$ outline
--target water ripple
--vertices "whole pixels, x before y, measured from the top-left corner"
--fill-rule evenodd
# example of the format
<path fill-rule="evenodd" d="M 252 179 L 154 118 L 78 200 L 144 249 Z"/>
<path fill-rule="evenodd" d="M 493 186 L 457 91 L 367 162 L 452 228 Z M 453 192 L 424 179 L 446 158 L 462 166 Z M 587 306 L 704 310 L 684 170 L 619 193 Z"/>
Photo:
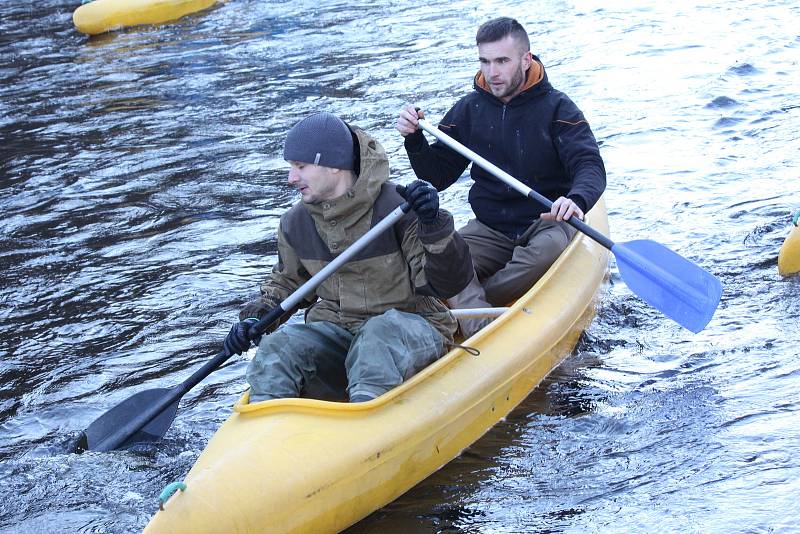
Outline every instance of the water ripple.
<path fill-rule="evenodd" d="M 724 288 L 722 303 L 707 330 L 692 336 L 632 295 L 614 264 L 594 321 L 571 356 L 513 413 L 452 463 L 349 531 L 605 532 L 792 530 L 800 472 L 797 342 L 800 333 L 800 280 L 777 276 L 777 253 L 800 202 L 797 61 L 799 8 L 792 2 L 707 1 L 694 5 L 650 1 L 629 5 L 557 2 L 450 2 L 272 2 L 236 0 L 168 25 L 128 29 L 90 39 L 75 32 L 70 18 L 75 2 L 0 3 L 0 173 L 0 261 L 4 276 L 0 286 L 0 481 L 0 531 L 137 532 L 155 511 L 154 497 L 165 484 L 182 478 L 243 389 L 247 357 L 233 359 L 186 396 L 173 426 L 159 447 L 115 454 L 69 454 L 78 432 L 114 404 L 143 389 L 175 385 L 214 354 L 242 302 L 250 299 L 276 258 L 278 217 L 296 200 L 281 155 L 286 129 L 311 111 L 329 110 L 371 131 L 388 150 L 394 179 L 407 182 L 413 175 L 393 123 L 402 104 L 415 102 L 435 121 L 469 88 L 478 64 L 473 44 L 477 24 L 503 12 L 523 21 L 554 85 L 571 96 L 589 117 L 609 172 L 607 203 L 615 241 L 655 239 L 719 276 Z M 460 224 L 469 218 L 466 177 L 440 196 Z"/>

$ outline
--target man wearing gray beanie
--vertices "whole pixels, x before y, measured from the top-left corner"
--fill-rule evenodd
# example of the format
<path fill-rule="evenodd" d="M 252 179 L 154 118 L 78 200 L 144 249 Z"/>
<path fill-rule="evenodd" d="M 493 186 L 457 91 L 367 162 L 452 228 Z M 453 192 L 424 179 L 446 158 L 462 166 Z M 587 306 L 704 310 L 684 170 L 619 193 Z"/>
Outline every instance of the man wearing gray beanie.
<path fill-rule="evenodd" d="M 467 246 L 455 231 L 451 214 L 439 208 L 437 191 L 427 182 L 416 180 L 403 191 L 413 210 L 372 241 L 353 259 L 320 284 L 304 304 L 305 322 L 287 324 L 253 342 L 259 347 L 247 370 L 251 403 L 290 396 L 362 402 L 377 398 L 440 357 L 452 342 L 457 323 L 442 300 L 461 292 L 474 275 Z M 298 122 L 285 137 L 284 157 L 290 164 L 288 183 L 297 189 L 302 200 L 282 215 L 278 232 L 278 261 L 261 287 L 261 297 L 247 304 L 225 340 L 225 350 L 234 355 L 249 349 L 248 327 L 285 299 L 405 200 L 389 180 L 389 163 L 383 147 L 369 134 L 329 113 L 315 113 Z"/>
<path fill-rule="evenodd" d="M 298 122 L 289 132 L 286 139 L 284 149 L 284 160 L 289 161 L 305 162 L 327 167 L 345 170 L 353 170 L 354 155 L 353 150 L 353 141 L 350 130 L 342 120 L 330 113 L 315 113 Z"/>

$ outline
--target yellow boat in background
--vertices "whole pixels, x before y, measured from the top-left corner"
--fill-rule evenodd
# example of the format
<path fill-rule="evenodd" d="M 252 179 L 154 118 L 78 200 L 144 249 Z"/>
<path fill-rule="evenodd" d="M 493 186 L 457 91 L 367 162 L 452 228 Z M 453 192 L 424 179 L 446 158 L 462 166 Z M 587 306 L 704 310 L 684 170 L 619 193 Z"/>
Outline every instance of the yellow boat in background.
<path fill-rule="evenodd" d="M 778 261 L 778 265 L 779 273 L 784 276 L 789 276 L 795 274 L 800 273 L 800 226 L 797 225 L 800 223 L 800 210 L 792 220 L 794 226 L 785 240 L 779 252 Z"/>
<path fill-rule="evenodd" d="M 78 7 L 73 14 L 73 21 L 78 31 L 86 34 L 93 35 L 115 30 L 130 26 L 156 24 L 173 21 L 192 13 L 207 9 L 216 4 L 219 0 L 95 0 Z"/>
<path fill-rule="evenodd" d="M 572 351 L 580 335 L 594 317 L 597 293 L 608 272 L 608 250 L 579 232 L 564 253 L 535 286 L 498 318 L 463 344 L 481 351 L 477 356 L 458 347 L 396 389 L 370 402 L 354 404 L 302 399 L 279 399 L 250 404 L 247 391 L 234 407 L 234 413 L 218 430 L 187 475 L 184 489 L 172 495 L 146 526 L 145 533 L 315 533 L 338 532 L 384 506 L 445 465 L 473 443 L 515 407 Z M 590 225 L 608 236 L 607 214 L 602 198 L 586 218 Z"/>

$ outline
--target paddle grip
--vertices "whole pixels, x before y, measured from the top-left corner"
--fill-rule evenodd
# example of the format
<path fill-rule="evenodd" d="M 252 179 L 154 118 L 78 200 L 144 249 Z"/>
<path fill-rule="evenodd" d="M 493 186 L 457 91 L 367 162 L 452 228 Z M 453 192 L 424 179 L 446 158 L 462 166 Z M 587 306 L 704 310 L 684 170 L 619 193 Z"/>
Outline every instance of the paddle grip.
<path fill-rule="evenodd" d="M 282 315 L 287 312 L 279 305 L 273 308 L 268 312 L 257 322 L 248 329 L 248 338 L 252 340 L 260 335 L 264 334 L 272 324 L 279 320 Z"/>
<path fill-rule="evenodd" d="M 576 216 L 573 216 L 564 221 L 597 242 L 609 250 L 611 250 L 614 244 L 613 241 L 590 226 Z M 516 182 L 510 184 L 522 192 L 527 191 L 526 196 L 539 203 L 549 210 L 554 203 L 550 200 L 534 190 L 529 188 L 512 177 L 510 179 Z"/>
<path fill-rule="evenodd" d="M 580 219 L 575 215 L 564 221 L 597 242 L 609 250 L 611 250 L 614 245 L 613 241 Z M 547 200 L 551 206 L 553 204 L 549 200 L 532 190 L 531 191 L 528 196 L 533 199 L 543 203 L 541 199 Z"/>

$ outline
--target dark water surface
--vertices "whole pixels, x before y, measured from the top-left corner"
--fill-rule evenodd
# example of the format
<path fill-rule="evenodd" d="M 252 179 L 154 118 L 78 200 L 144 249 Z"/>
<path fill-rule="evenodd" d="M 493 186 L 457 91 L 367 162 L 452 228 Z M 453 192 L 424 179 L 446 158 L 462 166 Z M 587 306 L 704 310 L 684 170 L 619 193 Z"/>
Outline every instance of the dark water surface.
<path fill-rule="evenodd" d="M 456 460 L 390 505 L 353 527 L 350 532 L 800 532 L 800 278 L 781 279 L 776 256 L 800 201 L 800 13 L 797 2 L 637 2 L 635 8 L 580 1 L 488 2 L 277 2 L 234 0 L 171 25 L 133 29 L 90 39 L 75 32 L 70 17 L 78 1 L 0 2 L 0 266 L 0 532 L 138 532 L 155 511 L 158 493 L 168 483 L 182 479 L 243 390 L 247 358 L 234 358 L 184 397 L 176 421 L 160 446 L 138 452 L 71 454 L 68 448 L 79 432 L 109 408 L 139 390 L 176 385 L 215 354 L 238 309 L 275 261 L 277 217 L 298 198 L 287 184 L 281 149 L 287 128 L 311 111 L 329 110 L 373 132 L 389 151 L 396 181 L 410 181 L 411 173 L 393 122 L 402 104 L 415 101 L 436 121 L 469 86 L 477 65 L 473 40 L 476 26 L 499 13 L 516 16 L 527 28 L 552 81 L 584 109 L 601 144 L 610 177 L 607 197 L 612 235 L 618 242 L 643 237 L 661 242 L 716 274 L 724 283 L 723 301 L 709 328 L 695 336 L 641 303 L 622 283 L 614 265 L 595 320 L 574 353 L 515 412 Z M 466 178 L 443 194 L 443 203 L 464 223 L 469 216 Z"/>

